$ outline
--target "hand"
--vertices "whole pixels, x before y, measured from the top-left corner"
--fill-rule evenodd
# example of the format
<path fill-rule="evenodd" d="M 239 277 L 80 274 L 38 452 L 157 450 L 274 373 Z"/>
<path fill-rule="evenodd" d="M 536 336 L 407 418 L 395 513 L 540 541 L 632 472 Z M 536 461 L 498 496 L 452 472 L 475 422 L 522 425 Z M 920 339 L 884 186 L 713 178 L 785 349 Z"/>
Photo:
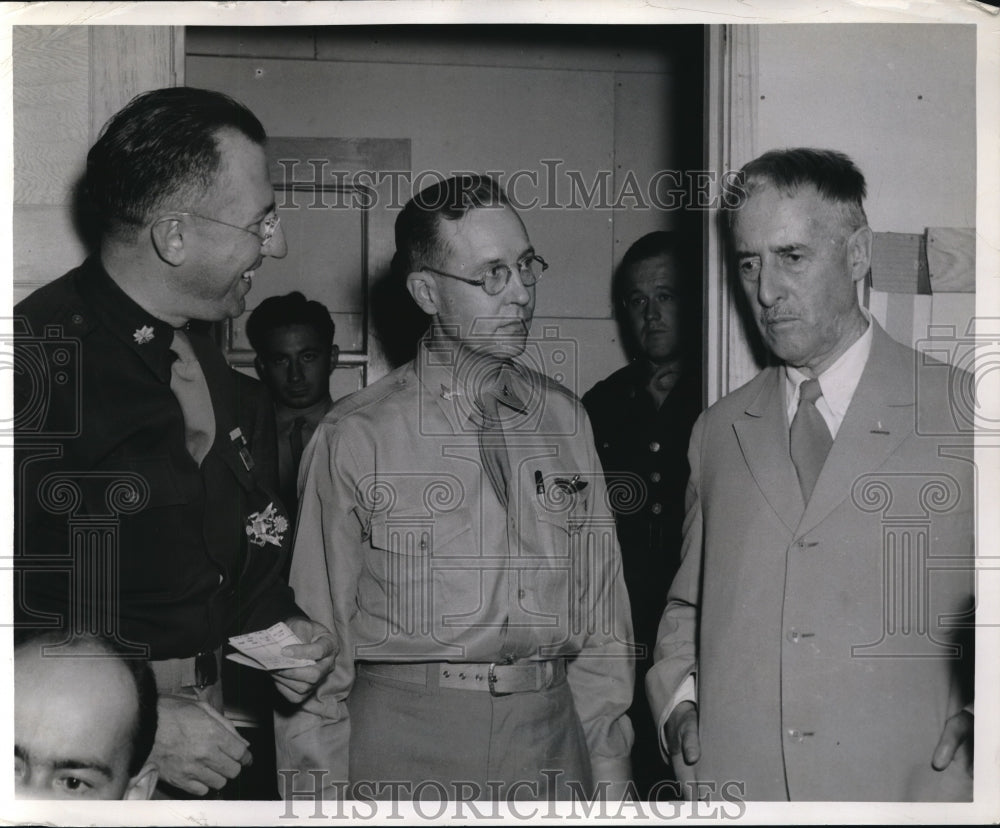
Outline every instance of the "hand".
<path fill-rule="evenodd" d="M 963 710 L 949 718 L 946 722 L 941 736 L 935 749 L 932 761 L 932 767 L 937 771 L 944 771 L 956 758 L 970 778 L 973 776 L 973 745 L 974 717 L 970 712 Z"/>
<path fill-rule="evenodd" d="M 232 723 L 206 703 L 192 699 L 162 694 L 158 701 L 158 726 L 151 758 L 159 768 L 159 779 L 196 796 L 203 796 L 211 789 L 220 790 L 229 779 L 235 778 L 243 767 L 252 761 L 247 741 L 240 736 Z"/>
<path fill-rule="evenodd" d="M 684 798 L 688 800 L 692 799 L 694 788 L 693 783 L 695 776 L 692 766 L 700 759 L 700 744 L 698 728 L 698 714 L 696 705 L 690 701 L 682 701 L 674 708 L 664 726 L 664 730 L 669 758 L 675 775 L 681 786 Z"/>
<path fill-rule="evenodd" d="M 271 674 L 278 690 L 285 698 L 294 703 L 302 702 L 332 669 L 337 651 L 337 644 L 331 632 L 323 625 L 301 616 L 286 619 L 286 623 L 304 643 L 299 645 L 289 645 L 282 648 L 281 654 L 290 657 L 314 659 L 317 664 L 275 671 Z"/>

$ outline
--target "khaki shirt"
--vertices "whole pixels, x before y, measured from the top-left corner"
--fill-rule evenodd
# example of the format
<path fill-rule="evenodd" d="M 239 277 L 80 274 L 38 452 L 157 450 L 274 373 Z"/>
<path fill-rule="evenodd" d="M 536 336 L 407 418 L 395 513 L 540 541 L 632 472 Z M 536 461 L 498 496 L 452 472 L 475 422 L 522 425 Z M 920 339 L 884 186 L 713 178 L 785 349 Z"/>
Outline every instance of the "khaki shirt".
<path fill-rule="evenodd" d="M 632 729 L 625 713 L 632 699 L 634 664 L 629 604 L 622 576 L 614 521 L 585 410 L 567 390 L 532 370 L 505 371 L 501 413 L 511 472 L 509 503 L 505 510 L 482 467 L 474 411 L 460 370 L 440 365 L 432 343 L 422 343 L 416 360 L 335 406 L 318 429 L 304 455 L 300 477 L 300 513 L 290 578 L 298 600 L 309 616 L 333 629 L 341 650 L 332 673 L 300 710 L 277 721 L 278 768 L 329 769 L 328 782 L 347 779 L 350 723 L 345 702 L 355 678 L 355 662 L 491 662 L 506 659 L 568 659 L 568 679 L 587 740 L 595 780 L 621 782 L 628 776 Z"/>

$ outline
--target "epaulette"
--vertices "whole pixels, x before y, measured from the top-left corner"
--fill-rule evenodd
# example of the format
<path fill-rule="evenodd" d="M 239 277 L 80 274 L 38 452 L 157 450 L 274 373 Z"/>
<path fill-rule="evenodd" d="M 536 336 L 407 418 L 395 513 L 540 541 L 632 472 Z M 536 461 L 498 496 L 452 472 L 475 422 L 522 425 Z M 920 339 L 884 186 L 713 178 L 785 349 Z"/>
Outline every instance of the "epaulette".
<path fill-rule="evenodd" d="M 409 384 L 417 381 L 411 362 L 398 367 L 376 382 L 337 401 L 326 414 L 321 422 L 335 424 L 349 416 L 378 404 L 404 389 Z"/>
<path fill-rule="evenodd" d="M 36 290 L 14 307 L 15 330 L 17 334 L 40 338 L 46 336 L 46 329 L 52 326 L 61 327 L 60 335 L 69 338 L 80 338 L 97 326 L 96 321 L 77 289 L 75 276 L 81 268 L 76 268 Z"/>

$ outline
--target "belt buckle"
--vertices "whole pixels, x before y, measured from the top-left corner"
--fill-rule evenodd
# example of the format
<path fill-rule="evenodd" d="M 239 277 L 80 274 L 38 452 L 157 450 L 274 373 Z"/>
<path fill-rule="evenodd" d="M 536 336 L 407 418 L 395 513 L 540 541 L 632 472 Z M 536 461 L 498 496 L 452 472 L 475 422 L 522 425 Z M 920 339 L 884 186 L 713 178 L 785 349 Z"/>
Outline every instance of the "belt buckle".
<path fill-rule="evenodd" d="M 214 652 L 203 652 L 197 654 L 195 658 L 195 687 L 200 690 L 213 685 L 218 681 L 218 667 Z"/>
<path fill-rule="evenodd" d="M 513 656 L 500 661 L 490 663 L 487 676 L 489 691 L 492 696 L 499 697 L 511 695 L 511 692 L 499 692 L 495 689 L 498 678 L 495 673 L 495 669 L 497 665 L 506 666 L 513 663 Z"/>

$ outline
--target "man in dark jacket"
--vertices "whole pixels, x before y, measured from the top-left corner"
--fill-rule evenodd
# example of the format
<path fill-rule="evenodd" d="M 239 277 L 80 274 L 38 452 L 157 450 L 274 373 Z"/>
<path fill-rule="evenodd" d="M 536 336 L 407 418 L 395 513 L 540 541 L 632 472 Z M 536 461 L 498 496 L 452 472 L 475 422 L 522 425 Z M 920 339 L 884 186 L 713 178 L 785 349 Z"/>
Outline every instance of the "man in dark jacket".
<path fill-rule="evenodd" d="M 15 308 L 18 328 L 15 356 L 17 620 L 20 626 L 68 625 L 72 636 L 96 629 L 129 652 L 149 657 L 158 682 L 160 725 L 152 755 L 163 781 L 188 794 L 202 795 L 235 777 L 251 759 L 247 744 L 224 714 L 219 669 L 222 646 L 232 634 L 266 629 L 284 620 L 304 643 L 284 650 L 284 655 L 302 660 L 272 674 L 279 691 L 294 702 L 306 696 L 331 667 L 335 646 L 324 627 L 305 618 L 280 576 L 290 545 L 286 513 L 274 490 L 274 428 L 272 412 L 258 383 L 234 373 L 200 323 L 240 315 L 255 272 L 266 257 L 286 255 L 264 152 L 264 128 L 250 111 L 222 94 L 181 87 L 142 94 L 111 119 L 87 157 L 87 189 L 103 227 L 99 253 L 74 270 L 36 291 Z"/>
<path fill-rule="evenodd" d="M 662 759 L 644 690 L 644 676 L 651 663 L 658 625 L 665 604 L 667 589 L 678 567 L 684 509 L 684 492 L 688 474 L 686 452 L 692 426 L 701 410 L 700 364 L 695 335 L 699 317 L 697 295 L 700 279 L 690 254 L 675 233 L 661 231 L 646 234 L 628 249 L 614 277 L 614 298 L 633 361 L 593 387 L 582 399 L 592 422 L 597 448 L 604 468 L 622 552 L 624 575 L 630 598 L 636 641 L 640 646 L 633 703 L 629 713 L 637 731 L 632 753 L 633 774 L 639 794 L 666 797 L 670 793 L 656 783 L 671 777 Z"/>

